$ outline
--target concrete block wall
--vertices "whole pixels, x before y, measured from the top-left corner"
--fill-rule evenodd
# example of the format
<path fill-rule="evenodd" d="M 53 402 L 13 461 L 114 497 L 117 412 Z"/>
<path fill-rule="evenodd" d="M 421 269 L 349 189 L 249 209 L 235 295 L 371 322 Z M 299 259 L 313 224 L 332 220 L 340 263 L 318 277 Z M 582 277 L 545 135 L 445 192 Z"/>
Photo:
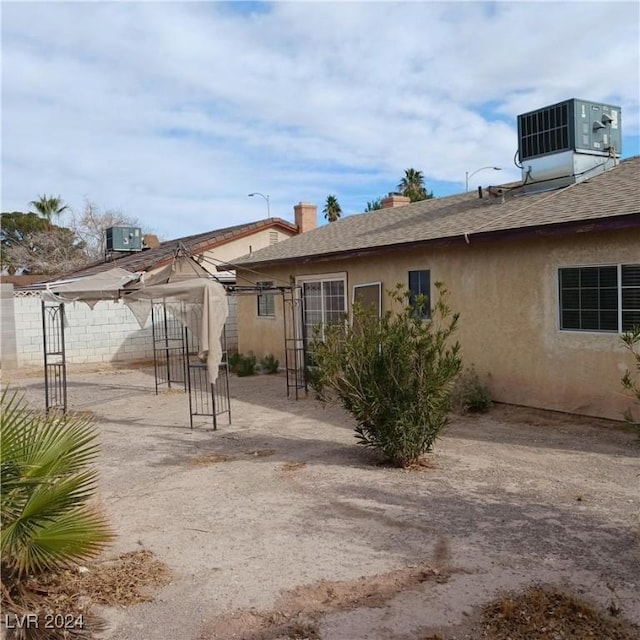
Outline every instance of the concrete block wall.
<path fill-rule="evenodd" d="M 11 369 L 17 367 L 17 351 L 15 321 L 13 290 L 13 285 L 2 283 L 0 286 L 0 366 L 6 369 Z"/>
<path fill-rule="evenodd" d="M 129 308 L 125 304 L 108 301 L 100 301 L 92 309 L 84 303 L 65 303 L 65 351 L 68 364 L 122 363 L 153 359 L 153 335 L 150 316 L 142 330 Z M 3 285 L 0 300 L 1 341 L 0 364 L 4 370 L 43 366 L 43 331 L 40 295 L 21 292 L 13 293 L 13 285 Z M 229 297 L 229 318 L 226 325 L 228 349 L 237 351 L 236 299 Z"/>
<path fill-rule="evenodd" d="M 227 350 L 231 353 L 237 352 L 238 348 L 237 314 L 237 300 L 236 296 L 230 296 L 227 298 L 228 302 L 228 318 L 225 324 Z"/>
<path fill-rule="evenodd" d="M 141 329 L 133 315 L 126 305 L 109 301 L 101 301 L 92 309 L 84 303 L 65 303 L 65 345 L 66 359 L 69 364 L 110 363 L 152 359 L 153 355 L 152 331 L 150 317 L 145 327 Z M 13 298 L 15 323 L 16 367 L 42 366 L 43 362 L 43 333 L 40 296 L 18 295 Z"/>

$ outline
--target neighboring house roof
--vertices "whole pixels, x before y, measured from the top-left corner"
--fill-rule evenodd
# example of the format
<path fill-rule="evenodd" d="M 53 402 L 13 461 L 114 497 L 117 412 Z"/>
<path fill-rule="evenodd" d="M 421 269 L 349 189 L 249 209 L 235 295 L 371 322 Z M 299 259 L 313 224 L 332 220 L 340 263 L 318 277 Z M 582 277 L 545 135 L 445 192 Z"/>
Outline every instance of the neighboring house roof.
<path fill-rule="evenodd" d="M 623 161 L 611 170 L 565 188 L 526 195 L 517 187 L 504 186 L 505 198 L 486 196 L 481 198 L 474 192 L 423 201 L 398 207 L 349 216 L 234 260 L 236 266 L 295 261 L 307 261 L 389 250 L 400 250 L 418 244 L 430 243 L 473 242 L 488 236 L 521 233 L 559 232 L 568 227 L 601 225 L 640 227 L 640 156 Z"/>
<path fill-rule="evenodd" d="M 271 228 L 279 228 L 294 234 L 298 233 L 297 226 L 280 218 L 269 218 L 263 220 L 233 226 L 184 237 L 162 242 L 159 247 L 123 255 L 119 254 L 112 259 L 95 263 L 78 270 L 59 275 L 49 281 L 54 281 L 63 278 L 75 278 L 94 274 L 117 267 L 133 272 L 143 272 L 163 266 L 171 262 L 177 250 L 182 246 L 191 254 L 196 255 L 260 231 Z M 40 281 L 47 281 L 41 275 Z"/>

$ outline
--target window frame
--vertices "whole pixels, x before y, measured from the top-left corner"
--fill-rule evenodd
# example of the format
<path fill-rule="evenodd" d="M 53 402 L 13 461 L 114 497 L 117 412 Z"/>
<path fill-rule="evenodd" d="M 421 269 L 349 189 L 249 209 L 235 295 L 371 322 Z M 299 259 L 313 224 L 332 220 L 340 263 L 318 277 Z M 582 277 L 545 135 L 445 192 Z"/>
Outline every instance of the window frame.
<path fill-rule="evenodd" d="M 407 272 L 407 288 L 411 295 L 410 296 L 409 301 L 410 303 L 415 295 L 427 295 L 427 301 L 426 305 L 422 310 L 420 314 L 420 319 L 424 321 L 431 321 L 432 287 L 431 268 L 420 268 L 418 269 L 409 269 Z M 427 273 L 429 280 L 429 290 L 427 294 L 420 292 L 418 294 L 414 294 L 410 285 L 410 273 Z"/>
<path fill-rule="evenodd" d="M 276 317 L 275 306 L 275 294 L 270 291 L 274 285 L 274 281 L 265 281 L 261 282 L 256 282 L 256 287 L 260 288 L 264 288 L 268 291 L 264 292 L 258 293 L 256 297 L 257 305 L 257 317 L 273 319 Z M 266 310 L 264 313 L 261 304 L 262 302 L 265 306 Z M 270 309 L 272 313 L 268 313 Z"/>
<path fill-rule="evenodd" d="M 598 264 L 583 264 L 561 265 L 556 268 L 556 276 L 557 330 L 562 332 L 577 333 L 583 334 L 590 333 L 601 335 L 620 335 L 629 329 L 623 328 L 623 289 L 634 288 L 628 285 L 623 288 L 622 281 L 622 267 L 635 267 L 640 268 L 640 263 L 635 262 L 617 263 L 607 262 Z M 616 329 L 592 329 L 566 328 L 562 326 L 562 315 L 563 311 L 562 300 L 561 271 L 568 269 L 603 268 L 608 267 L 616 267 L 616 293 L 617 297 L 616 318 Z"/>
<path fill-rule="evenodd" d="M 307 334 L 305 328 L 306 312 L 304 301 L 304 286 L 305 284 L 331 282 L 342 281 L 343 285 L 344 314 L 347 318 L 349 313 L 348 288 L 348 281 L 347 272 L 334 272 L 330 273 L 311 274 L 302 276 L 296 276 L 295 281 L 296 286 L 300 288 L 298 290 L 301 298 L 302 308 L 301 321 L 302 325 L 300 334 L 307 343 L 313 338 Z M 325 324 L 325 310 L 324 305 L 322 311 L 323 318 L 321 322 Z"/>
<path fill-rule="evenodd" d="M 378 289 L 378 318 L 382 317 L 382 281 L 376 281 L 372 282 L 362 283 L 352 285 L 352 298 L 351 307 L 356 301 L 357 289 L 365 287 L 372 287 L 376 286 Z"/>

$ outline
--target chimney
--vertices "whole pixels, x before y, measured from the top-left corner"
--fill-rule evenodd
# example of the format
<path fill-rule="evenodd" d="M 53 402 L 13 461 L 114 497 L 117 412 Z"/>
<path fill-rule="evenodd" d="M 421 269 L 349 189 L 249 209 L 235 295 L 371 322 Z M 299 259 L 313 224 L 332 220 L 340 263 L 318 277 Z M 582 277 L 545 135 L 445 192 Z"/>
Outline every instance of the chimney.
<path fill-rule="evenodd" d="M 142 238 L 144 248 L 153 249 L 157 248 L 161 245 L 157 235 L 149 234 L 145 234 Z"/>
<path fill-rule="evenodd" d="M 310 203 L 301 202 L 294 206 L 294 220 L 300 234 L 315 229 L 317 226 L 317 205 Z"/>
<path fill-rule="evenodd" d="M 410 198 L 394 192 L 390 192 L 387 197 L 382 200 L 382 208 L 393 208 L 402 206 L 410 204 Z"/>

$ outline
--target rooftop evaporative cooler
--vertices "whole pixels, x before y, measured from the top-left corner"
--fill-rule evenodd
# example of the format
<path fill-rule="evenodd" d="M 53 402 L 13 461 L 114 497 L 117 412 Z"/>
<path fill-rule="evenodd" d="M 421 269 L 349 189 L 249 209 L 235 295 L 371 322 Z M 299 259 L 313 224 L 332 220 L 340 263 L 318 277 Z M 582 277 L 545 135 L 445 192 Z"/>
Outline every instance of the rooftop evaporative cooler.
<path fill-rule="evenodd" d="M 111 227 L 106 230 L 106 248 L 107 252 L 135 252 L 142 251 L 142 236 L 140 227 L 120 226 Z"/>
<path fill-rule="evenodd" d="M 621 108 L 616 106 L 576 99 L 571 99 L 529 112 L 518 116 L 518 150 L 522 171 L 522 181 L 526 193 L 559 188 L 587 179 L 616 165 L 621 152 Z"/>

